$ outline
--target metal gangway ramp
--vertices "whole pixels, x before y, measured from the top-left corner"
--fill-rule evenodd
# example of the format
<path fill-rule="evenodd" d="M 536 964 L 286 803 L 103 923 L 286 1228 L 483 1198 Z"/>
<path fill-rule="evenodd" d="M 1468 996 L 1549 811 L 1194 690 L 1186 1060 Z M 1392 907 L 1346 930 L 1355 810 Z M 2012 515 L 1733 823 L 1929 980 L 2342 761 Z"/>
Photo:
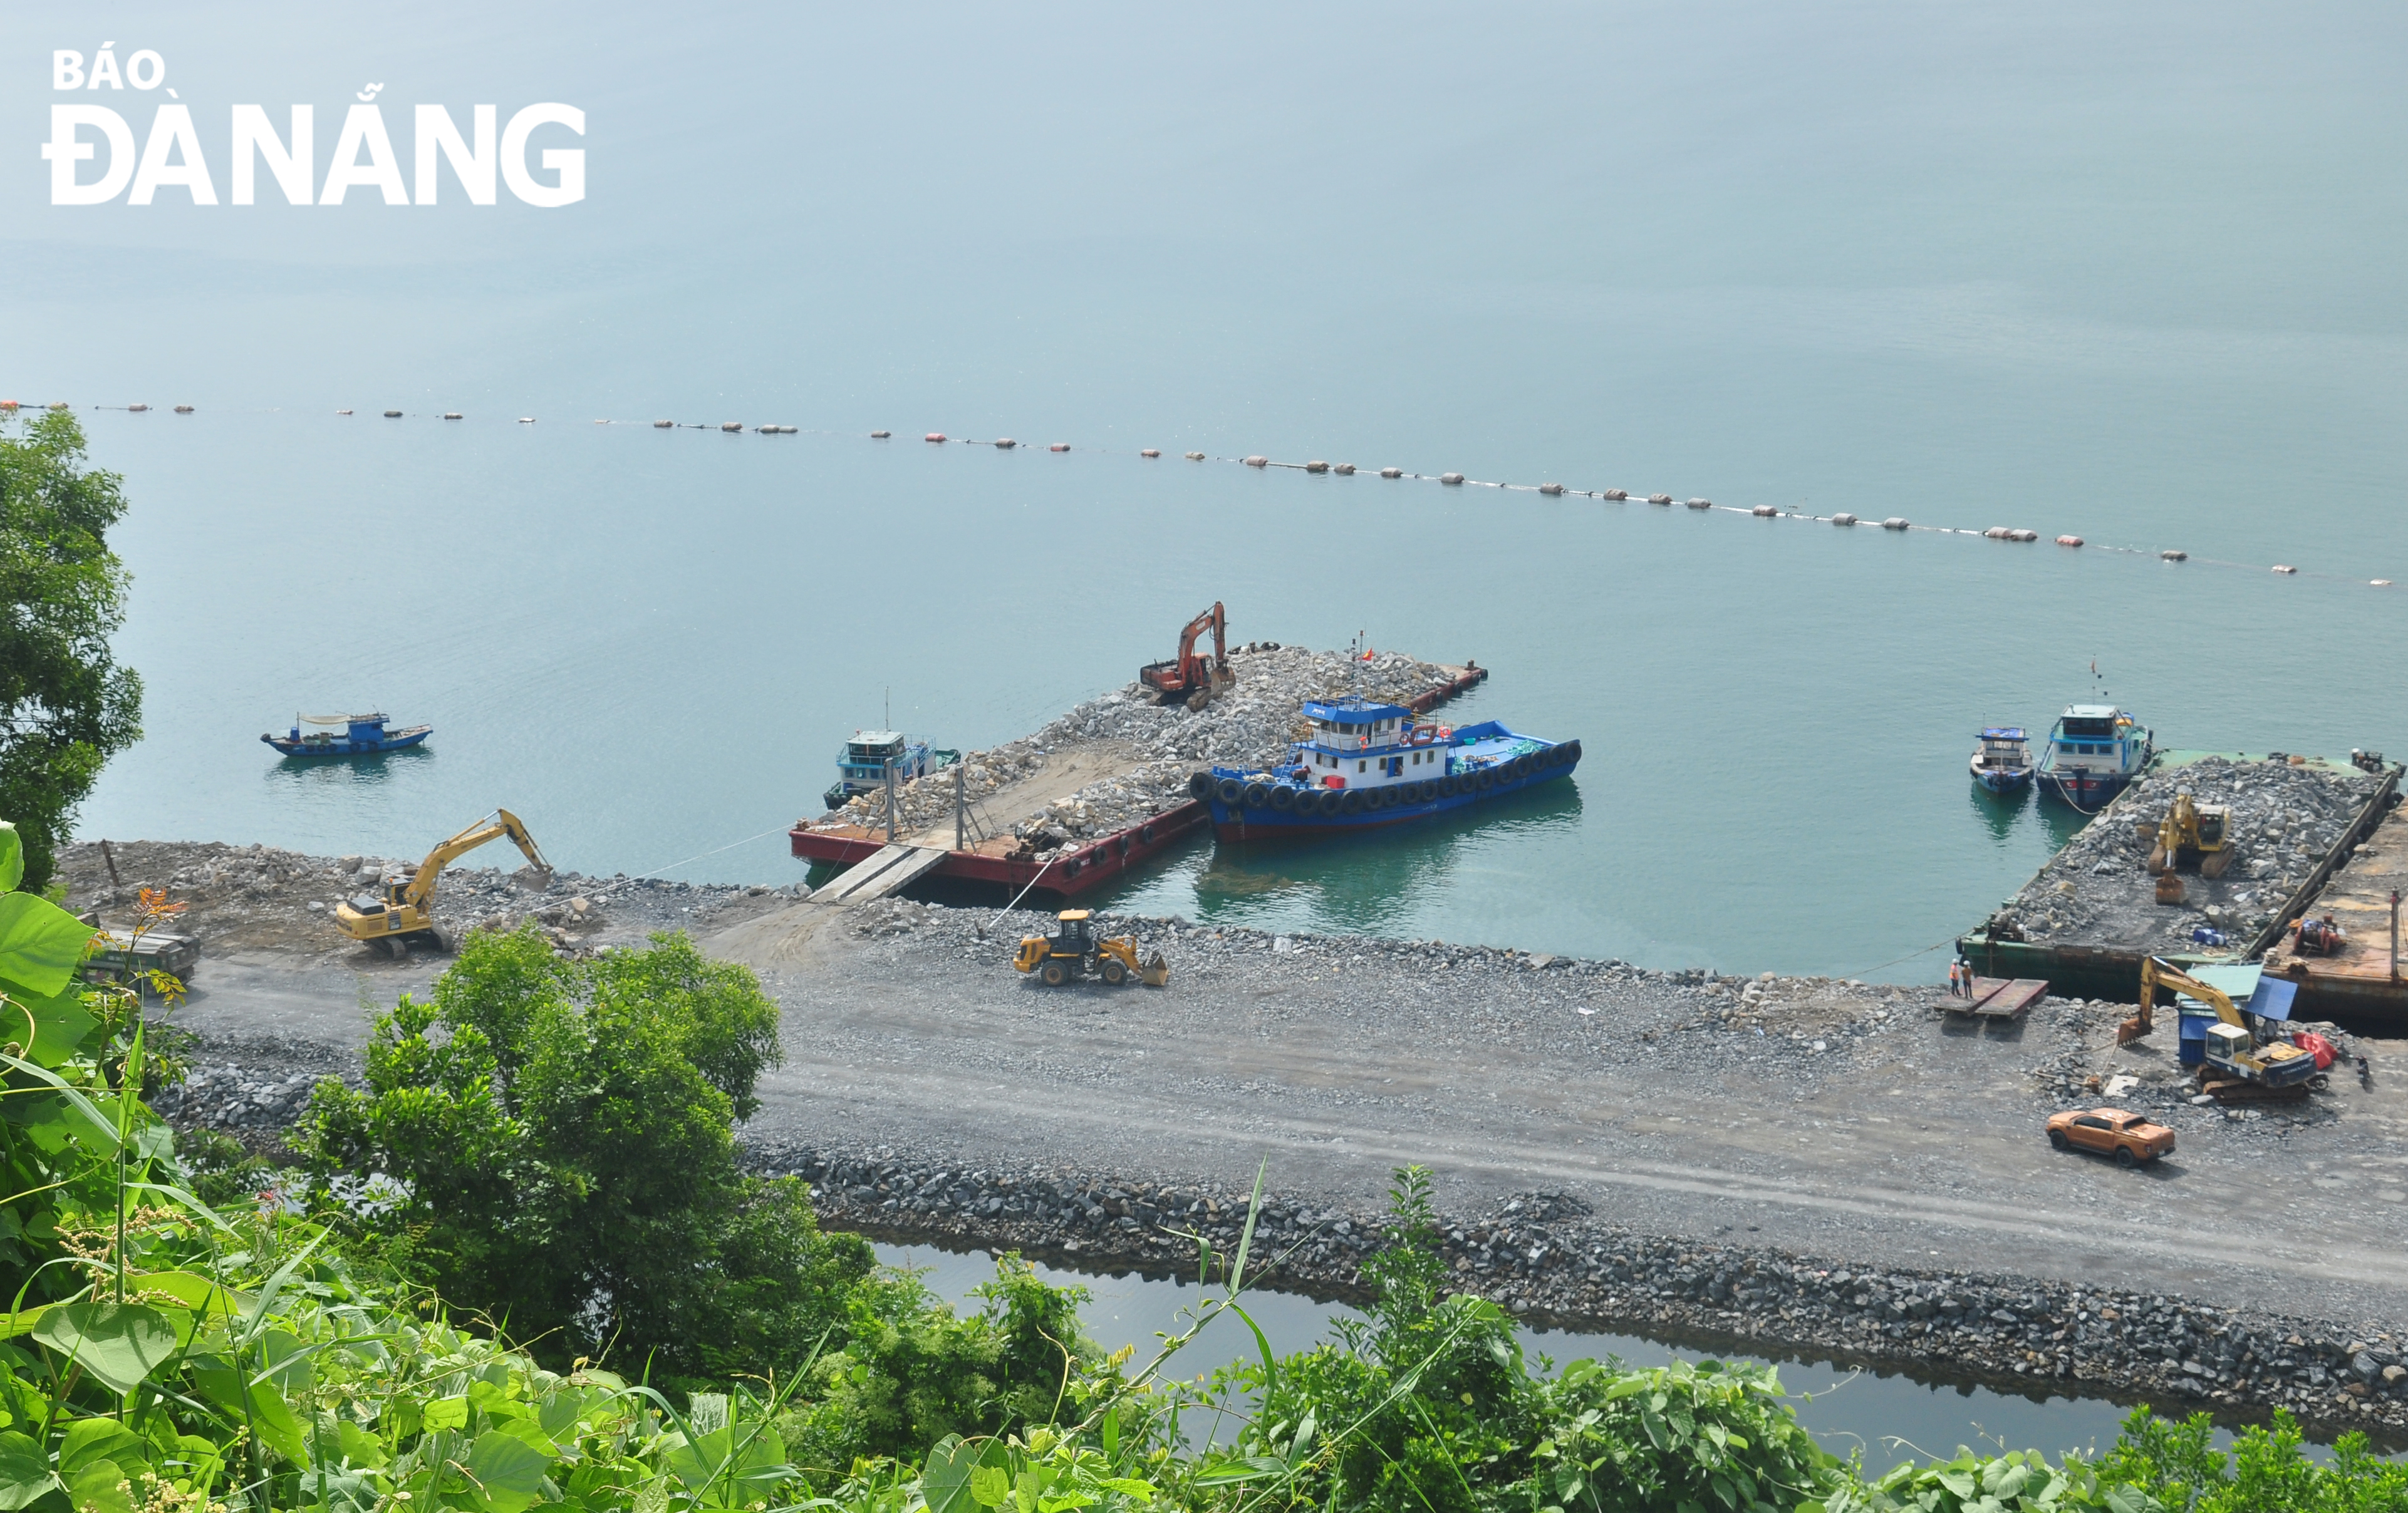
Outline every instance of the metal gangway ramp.
<path fill-rule="evenodd" d="M 851 867 L 811 895 L 814 902 L 843 905 L 863 903 L 885 897 L 927 873 L 950 854 L 942 849 L 892 843 Z"/>

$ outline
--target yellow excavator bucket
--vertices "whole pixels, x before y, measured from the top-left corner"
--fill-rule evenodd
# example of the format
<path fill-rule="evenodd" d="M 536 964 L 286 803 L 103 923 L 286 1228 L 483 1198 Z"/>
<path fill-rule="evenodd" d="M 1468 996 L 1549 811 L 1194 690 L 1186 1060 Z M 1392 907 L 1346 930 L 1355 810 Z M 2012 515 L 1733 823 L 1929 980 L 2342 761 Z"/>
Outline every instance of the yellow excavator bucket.
<path fill-rule="evenodd" d="M 1159 988 L 1167 986 L 1169 979 L 1169 967 L 1162 954 L 1157 950 L 1140 967 L 1140 979 L 1142 986 Z"/>

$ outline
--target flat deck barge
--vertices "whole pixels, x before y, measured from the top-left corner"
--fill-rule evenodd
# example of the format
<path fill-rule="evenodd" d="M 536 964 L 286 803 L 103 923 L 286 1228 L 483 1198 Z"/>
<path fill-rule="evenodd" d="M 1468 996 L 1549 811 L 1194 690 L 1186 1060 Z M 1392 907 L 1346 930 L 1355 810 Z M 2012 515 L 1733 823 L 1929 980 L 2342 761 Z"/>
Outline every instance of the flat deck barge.
<path fill-rule="evenodd" d="M 2331 917 L 2347 942 L 2332 956 L 2300 954 L 2294 936 L 2286 935 L 2274 941 L 2264 956 L 2267 970 L 2299 986 L 2297 1000 L 2305 1018 L 2408 1024 L 2408 982 L 2402 982 L 2398 902 L 2408 890 L 2408 813 L 2395 808 L 2374 826 L 2371 835 L 2332 874 L 2329 883 L 2300 912 Z"/>
<path fill-rule="evenodd" d="M 994 885 L 1015 896 L 1025 892 L 1066 900 L 1120 878 L 1211 822 L 1208 805 L 1190 798 L 1042 861 L 1028 858 L 1013 826 L 1039 818 L 1046 807 L 1042 800 L 1015 813 L 1011 788 L 979 801 L 986 815 L 1007 815 L 990 838 L 956 845 L 956 829 L 952 821 L 915 833 L 890 834 L 882 828 L 832 820 L 798 821 L 789 832 L 793 857 L 850 868 L 874 858 L 892 845 L 944 853 L 908 874 L 911 882 L 925 878 Z M 1488 669 L 1473 664 L 1440 664 L 1449 680 L 1406 702 L 1416 713 L 1425 712 L 1476 687 L 1488 678 Z M 1109 778 L 1113 774 L 1098 768 L 1091 780 Z M 853 896 L 882 896 L 883 889 Z"/>
<path fill-rule="evenodd" d="M 2045 979 L 2053 994 L 2127 1002 L 2137 999 L 2140 962 L 2151 953 L 2186 967 L 2258 961 L 2283 939 L 2291 922 L 2319 903 L 2336 874 L 2386 821 L 2397 800 L 2401 768 L 2395 764 L 2376 773 L 2325 760 L 2175 750 L 2158 753 L 2134 785 L 2102 809 L 2000 911 L 1956 941 L 1957 949 L 1984 978 Z M 2146 861 L 2168 805 L 2181 788 L 2196 788 L 2201 803 L 2234 802 L 2235 857 L 2220 877 L 2184 870 L 2182 903 L 2159 905 Z M 2408 867 L 2408 832 L 2398 835 L 2394 866 Z M 2313 999 L 2301 1012 L 2317 1017 Z"/>

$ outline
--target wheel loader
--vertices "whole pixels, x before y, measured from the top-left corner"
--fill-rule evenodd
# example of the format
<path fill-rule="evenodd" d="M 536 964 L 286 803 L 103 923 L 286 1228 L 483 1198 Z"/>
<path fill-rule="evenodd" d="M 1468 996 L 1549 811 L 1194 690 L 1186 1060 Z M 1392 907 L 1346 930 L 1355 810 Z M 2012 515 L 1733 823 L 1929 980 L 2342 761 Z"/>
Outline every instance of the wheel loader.
<path fill-rule="evenodd" d="M 1126 937 L 1097 938 L 1094 934 L 1091 910 L 1076 909 L 1059 912 L 1055 935 L 1024 936 L 1012 963 L 1020 973 L 1035 973 L 1045 986 L 1056 987 L 1092 974 L 1108 984 L 1117 986 L 1136 978 L 1147 987 L 1163 987 L 1168 982 L 1168 966 L 1159 952 L 1141 963 L 1138 957 L 1134 941 Z"/>

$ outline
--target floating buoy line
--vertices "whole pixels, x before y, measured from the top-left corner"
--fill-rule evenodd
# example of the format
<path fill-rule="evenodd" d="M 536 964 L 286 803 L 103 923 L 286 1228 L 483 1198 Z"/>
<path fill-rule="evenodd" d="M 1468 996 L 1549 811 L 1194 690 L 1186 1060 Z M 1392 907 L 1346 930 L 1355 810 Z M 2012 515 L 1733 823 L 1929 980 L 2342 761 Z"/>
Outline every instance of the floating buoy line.
<path fill-rule="evenodd" d="M 1533 485 L 1474 478 L 1451 470 L 1431 476 L 1387 464 L 1376 470 L 1381 479 L 1433 482 L 1446 488 L 1484 488 L 1556 497 L 1577 496 L 1620 505 L 1635 498 L 1625 488 L 1578 489 L 1553 480 Z M 1770 505 L 1739 507 L 1695 496 L 1678 501 L 1669 492 L 1638 496 L 1647 505 L 1664 508 L 1681 502 L 1688 510 L 1853 528 L 1869 522 L 1844 510 L 1823 516 Z M 2042 535 L 2032 528 L 1996 526 L 1980 529 L 1926 523 L 1894 516 L 1876 522 L 1882 531 L 1958 536 L 2016 544 L 2038 543 Z M 1233 464 L 1263 471 L 1287 469 L 1317 476 L 1352 477 L 1360 471 L 1354 463 L 1282 462 L 1262 454 L 1220 458 L 1191 450 L 1182 454 L 1187 462 Z M 784 423 L 692 422 L 663 419 L 647 421 L 595 418 L 598 426 L 644 426 L 663 430 L 715 431 L 725 434 L 799 435 L 802 428 Z M 2138 557 L 2153 557 L 2171 567 L 2193 561 L 2186 550 L 2097 543 L 2071 533 L 2053 536 L 2056 547 Z M 2396 585 L 2391 578 L 2360 578 L 2335 573 L 2307 573 L 2289 564 L 2263 564 L 2201 557 L 2200 564 L 2390 589 Z M 982 441 L 931 430 L 923 436 L 924 444 L 983 446 L 1009 452 L 1024 445 L 1009 436 Z M 1044 446 L 1046 453 L 1114 452 L 1116 448 L 1075 448 L 1068 442 L 1054 442 Z M 89 408 L 139 414 L 153 409 L 147 402 L 93 406 Z M 28 407 L 14 399 L 0 399 L 0 418 L 13 417 Z M 463 421 L 463 411 L 422 412 L 421 417 Z M 67 412 L 73 406 L 59 400 L 33 407 Z M 403 409 L 388 408 L 378 413 L 389 420 L 411 419 Z M 1137 450 L 1140 458 L 1158 461 L 1163 451 L 1151 447 Z M 883 429 L 867 432 L 868 440 L 890 441 L 894 433 Z M 191 403 L 172 406 L 178 416 L 197 413 Z M 859 434 L 813 430 L 812 434 L 830 437 Z M 519 416 L 515 424 L 536 424 L 536 417 Z M 353 417 L 353 408 L 336 409 L 337 417 Z"/>

